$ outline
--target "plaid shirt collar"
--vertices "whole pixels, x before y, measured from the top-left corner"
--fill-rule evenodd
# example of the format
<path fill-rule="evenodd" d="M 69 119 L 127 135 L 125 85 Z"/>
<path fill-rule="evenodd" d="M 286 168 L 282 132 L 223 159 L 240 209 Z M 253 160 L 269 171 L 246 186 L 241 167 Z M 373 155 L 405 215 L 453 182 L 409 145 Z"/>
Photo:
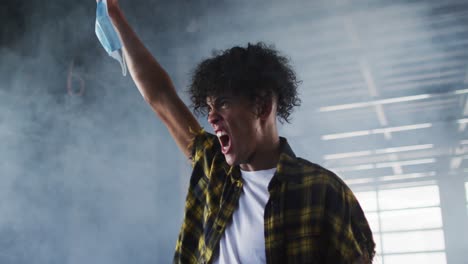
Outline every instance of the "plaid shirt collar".
<path fill-rule="evenodd" d="M 304 174 L 294 174 L 288 169 L 284 168 L 294 166 L 299 166 L 296 156 L 292 149 L 285 138 L 280 137 L 280 155 L 275 175 L 279 181 L 284 182 L 296 182 L 298 183 L 302 181 L 304 177 Z"/>

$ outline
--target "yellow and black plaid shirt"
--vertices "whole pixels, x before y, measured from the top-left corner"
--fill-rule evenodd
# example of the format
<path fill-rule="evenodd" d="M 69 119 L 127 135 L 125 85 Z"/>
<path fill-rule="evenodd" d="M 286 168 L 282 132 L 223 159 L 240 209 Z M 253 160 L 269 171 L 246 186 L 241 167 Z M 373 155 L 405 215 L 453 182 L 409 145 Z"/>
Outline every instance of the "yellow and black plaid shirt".
<path fill-rule="evenodd" d="M 358 202 L 349 188 L 332 172 L 295 156 L 285 139 L 281 137 L 281 152 L 276 171 L 268 187 L 270 197 L 265 207 L 264 221 L 265 246 L 267 263 L 352 263 L 362 256 L 368 256 L 372 260 L 375 246 L 368 223 Z M 185 214 L 176 247 L 174 263 L 211 263 L 221 237 L 237 206 L 243 184 L 239 167 L 235 166 L 231 167 L 226 163 L 216 136 L 202 131 L 195 137 L 192 148 L 192 159 L 193 171 L 186 200 Z"/>

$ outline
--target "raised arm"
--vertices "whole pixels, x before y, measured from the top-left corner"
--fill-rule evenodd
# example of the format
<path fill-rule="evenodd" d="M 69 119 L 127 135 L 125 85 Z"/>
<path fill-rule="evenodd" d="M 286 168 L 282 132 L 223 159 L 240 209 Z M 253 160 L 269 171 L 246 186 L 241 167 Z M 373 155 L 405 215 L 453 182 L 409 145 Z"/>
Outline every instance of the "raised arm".
<path fill-rule="evenodd" d="M 179 97 L 169 76 L 140 40 L 127 21 L 119 7 L 117 0 L 107 0 L 108 9 L 109 15 L 122 40 L 124 48 L 124 55 L 131 75 L 142 96 L 164 123 L 179 147 L 187 157 L 190 157 L 190 151 L 188 147 L 194 136 L 191 131 L 199 131 L 201 128 L 198 122 L 188 108 Z"/>

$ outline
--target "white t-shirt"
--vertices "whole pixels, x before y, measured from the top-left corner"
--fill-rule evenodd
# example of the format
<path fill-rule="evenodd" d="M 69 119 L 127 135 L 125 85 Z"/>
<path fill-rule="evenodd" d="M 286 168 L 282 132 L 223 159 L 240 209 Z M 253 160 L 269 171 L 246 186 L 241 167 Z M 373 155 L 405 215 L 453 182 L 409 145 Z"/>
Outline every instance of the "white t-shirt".
<path fill-rule="evenodd" d="M 237 209 L 233 214 L 233 219 L 227 227 L 220 241 L 219 252 L 213 263 L 218 264 L 253 263 L 266 263 L 264 232 L 264 209 L 269 197 L 268 186 L 277 168 L 272 169 L 256 171 L 241 171 L 242 177 L 244 181 L 243 188 L 239 201 L 239 205 Z"/>

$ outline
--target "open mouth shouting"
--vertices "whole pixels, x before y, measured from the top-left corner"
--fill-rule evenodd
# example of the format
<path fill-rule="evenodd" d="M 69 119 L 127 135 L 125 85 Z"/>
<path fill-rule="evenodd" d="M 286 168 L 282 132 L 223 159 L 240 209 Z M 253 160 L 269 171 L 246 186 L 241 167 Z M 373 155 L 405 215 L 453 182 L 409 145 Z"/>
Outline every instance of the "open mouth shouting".
<path fill-rule="evenodd" d="M 219 129 L 216 133 L 217 138 L 218 137 L 221 147 L 222 153 L 224 154 L 228 153 L 231 148 L 231 140 L 229 135 L 227 132 L 220 130 Z"/>

